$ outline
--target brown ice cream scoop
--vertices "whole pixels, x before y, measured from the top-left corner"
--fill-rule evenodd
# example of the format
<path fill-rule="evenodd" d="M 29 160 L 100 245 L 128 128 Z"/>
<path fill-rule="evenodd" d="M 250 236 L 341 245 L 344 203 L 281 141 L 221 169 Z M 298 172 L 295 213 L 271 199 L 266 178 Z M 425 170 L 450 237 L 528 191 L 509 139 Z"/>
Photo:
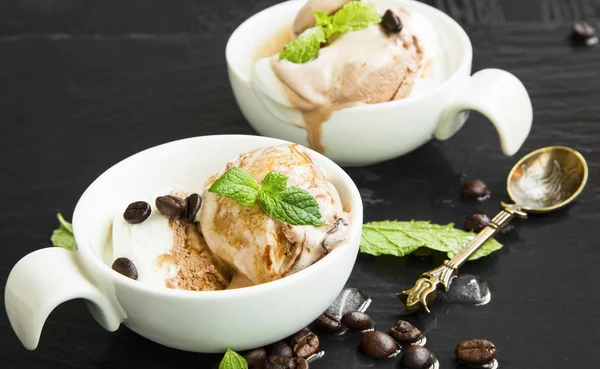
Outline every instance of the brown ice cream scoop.
<path fill-rule="evenodd" d="M 301 34 L 303 31 L 316 25 L 316 21 L 314 16 L 314 12 L 323 12 L 329 15 L 333 14 L 338 10 L 346 3 L 351 0 L 309 0 L 299 12 L 294 22 L 292 30 L 293 36 L 294 38 Z"/>

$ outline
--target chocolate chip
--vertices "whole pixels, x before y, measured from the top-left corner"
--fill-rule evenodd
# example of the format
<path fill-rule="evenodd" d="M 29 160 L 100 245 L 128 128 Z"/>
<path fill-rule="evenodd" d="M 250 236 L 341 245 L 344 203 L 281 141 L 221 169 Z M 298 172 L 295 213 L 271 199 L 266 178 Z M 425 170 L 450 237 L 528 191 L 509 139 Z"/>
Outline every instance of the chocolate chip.
<path fill-rule="evenodd" d="M 411 345 L 404 351 L 402 356 L 401 363 L 402 366 L 408 369 L 426 369 L 431 367 L 432 363 L 432 359 L 431 354 L 427 348 L 420 346 Z"/>
<path fill-rule="evenodd" d="M 457 360 L 471 366 L 482 366 L 490 363 L 496 358 L 496 346 L 491 342 L 484 339 L 473 339 L 469 340 L 463 341 L 456 346 L 455 352 Z"/>
<path fill-rule="evenodd" d="M 463 186 L 462 195 L 467 198 L 474 198 L 483 199 L 489 195 L 489 191 L 487 187 L 484 182 L 478 179 L 475 179 L 464 184 Z"/>
<path fill-rule="evenodd" d="M 123 215 L 124 220 L 131 224 L 138 224 L 143 222 L 149 217 L 151 213 L 151 209 L 150 205 L 146 202 L 142 201 L 138 201 L 130 204 L 126 209 Z"/>
<path fill-rule="evenodd" d="M 474 230 L 475 232 L 479 232 L 484 228 L 490 223 L 490 220 L 488 216 L 484 214 L 472 214 L 467 218 L 465 226 L 468 230 Z"/>
<path fill-rule="evenodd" d="M 376 359 L 383 359 L 389 357 L 397 351 L 397 344 L 392 337 L 382 332 L 378 331 L 373 331 L 364 334 L 361 338 L 360 344 L 360 348 L 363 352 L 372 357 Z"/>
<path fill-rule="evenodd" d="M 138 280 L 138 273 L 136 268 L 134 264 L 129 259 L 125 258 L 117 258 L 112 265 L 112 269 L 125 276 L 130 278 L 134 280 Z"/>
<path fill-rule="evenodd" d="M 342 324 L 336 317 L 328 313 L 324 313 L 316 319 L 314 323 L 315 329 L 321 332 L 326 333 L 336 333 L 340 332 L 343 328 Z"/>
<path fill-rule="evenodd" d="M 389 8 L 383 15 L 381 23 L 383 27 L 386 31 L 394 33 L 398 33 L 402 31 L 403 25 L 401 19 Z"/>
<path fill-rule="evenodd" d="M 404 343 L 413 343 L 418 341 L 422 336 L 421 331 L 406 321 L 398 320 L 390 330 L 390 335 L 397 341 Z"/>
<path fill-rule="evenodd" d="M 298 358 L 294 358 L 295 368 L 293 369 L 309 369 L 309 365 L 307 361 L 303 358 L 297 357 Z"/>
<path fill-rule="evenodd" d="M 167 216 L 174 216 L 179 215 L 185 211 L 186 207 L 186 201 L 176 196 L 170 195 L 165 196 L 161 196 L 156 198 L 155 203 L 157 209 L 163 214 Z"/>
<path fill-rule="evenodd" d="M 345 314 L 342 318 L 341 323 L 349 329 L 355 331 L 361 331 L 372 328 L 372 322 L 370 316 L 362 312 L 358 311 L 352 311 L 354 312 L 349 312 Z"/>
<path fill-rule="evenodd" d="M 290 341 L 292 349 L 295 355 L 299 357 L 305 358 L 305 359 L 314 354 L 319 350 L 319 344 L 320 346 L 319 338 L 312 332 L 305 331 L 301 331 L 292 337 Z"/>
<path fill-rule="evenodd" d="M 201 198 L 199 194 L 194 193 L 189 196 L 185 199 L 186 205 L 186 210 L 185 217 L 188 221 L 193 222 L 195 221 L 196 217 L 197 214 L 201 206 L 202 202 Z"/>
<path fill-rule="evenodd" d="M 285 356 L 274 355 L 267 357 L 265 362 L 264 369 L 295 369 L 295 363 L 293 359 Z"/>
<path fill-rule="evenodd" d="M 293 357 L 294 355 L 292 350 L 290 346 L 286 343 L 282 341 L 279 341 L 271 346 L 269 351 L 269 355 L 276 355 L 288 357 Z"/>
<path fill-rule="evenodd" d="M 249 369 L 258 369 L 263 368 L 267 356 L 265 348 L 258 348 L 253 350 L 246 352 L 243 356 L 246 361 L 247 361 Z"/>

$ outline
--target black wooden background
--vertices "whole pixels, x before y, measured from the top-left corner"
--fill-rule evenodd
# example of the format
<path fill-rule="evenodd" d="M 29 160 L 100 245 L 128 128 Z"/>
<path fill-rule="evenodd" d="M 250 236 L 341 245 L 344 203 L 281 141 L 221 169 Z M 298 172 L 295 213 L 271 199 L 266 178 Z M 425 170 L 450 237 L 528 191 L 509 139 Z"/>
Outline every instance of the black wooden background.
<path fill-rule="evenodd" d="M 98 175 L 114 163 L 138 151 L 168 141 L 198 135 L 232 133 L 254 134 L 237 107 L 228 83 L 224 53 L 227 37 L 245 18 L 277 1 L 207 0 L 156 1 L 142 0 L 5 0 L 0 3 L 0 237 L 0 285 L 2 289 L 11 268 L 24 254 L 49 245 L 49 235 L 56 225 L 55 212 L 62 211 L 69 220 L 79 195 Z M 430 315 L 416 315 L 409 319 L 427 332 L 428 347 L 440 356 L 442 368 L 454 368 L 453 349 L 461 339 L 485 337 L 496 342 L 501 368 L 596 368 L 600 339 L 599 250 L 600 192 L 600 90 L 600 48 L 572 48 L 567 38 L 571 21 L 584 19 L 596 26 L 600 2 L 589 0 L 428 0 L 464 25 L 475 47 L 474 68 L 495 67 L 507 69 L 522 79 L 531 94 L 535 115 L 532 133 L 517 156 L 546 145 L 568 145 L 582 152 L 591 168 L 588 186 L 576 204 L 554 215 L 533 216 L 497 238 L 507 246 L 495 255 L 466 265 L 461 272 L 475 274 L 489 282 L 492 290 L 492 303 L 483 307 L 437 304 Z M 474 113 L 463 130 L 449 142 L 431 142 L 412 154 L 376 166 L 348 169 L 363 194 L 366 221 L 399 218 L 462 223 L 467 215 L 480 210 L 494 215 L 505 196 L 505 177 L 517 158 L 503 157 L 492 125 Z M 126 368 L 210 368 L 221 356 L 185 353 L 159 346 L 124 328 L 109 334 L 93 321 L 81 300 L 61 305 L 48 319 L 37 351 L 26 351 L 14 335 L 5 314 L 0 314 L 0 367 L 9 369 Z M 397 318 L 398 302 L 393 294 L 435 264 L 433 260 L 360 256 L 349 283 L 366 291 L 374 300 L 369 312 L 381 327 L 389 327 Z M 358 336 L 323 339 L 326 357 L 310 366 L 317 369 L 373 367 L 393 368 L 394 360 L 375 362 L 364 358 L 357 352 Z M 484 203 L 465 202 L 459 195 L 461 180 L 481 177 L 492 189 L 492 197 Z"/>

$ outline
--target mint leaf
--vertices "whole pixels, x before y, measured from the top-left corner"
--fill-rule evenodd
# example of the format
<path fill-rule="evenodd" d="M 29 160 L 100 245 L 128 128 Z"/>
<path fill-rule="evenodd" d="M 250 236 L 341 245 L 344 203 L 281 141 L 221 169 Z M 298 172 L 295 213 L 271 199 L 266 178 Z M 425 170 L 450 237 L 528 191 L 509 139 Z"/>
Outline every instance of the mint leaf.
<path fill-rule="evenodd" d="M 218 369 L 248 369 L 248 364 L 246 360 L 240 355 L 231 349 L 227 349 L 226 353 L 225 353 L 223 358 L 220 363 Z"/>
<path fill-rule="evenodd" d="M 304 189 L 293 187 L 270 186 L 266 187 L 262 187 L 259 197 L 264 211 L 271 217 L 291 225 L 304 225 L 321 226 L 326 224 L 322 221 L 318 203 L 314 197 Z M 281 185 L 281 177 L 278 180 Z M 278 174 L 280 176 L 285 177 L 284 175 Z"/>
<path fill-rule="evenodd" d="M 376 255 L 385 255 L 403 256 L 409 254 L 422 247 L 447 253 L 450 258 L 460 251 L 476 234 L 454 228 L 452 223 L 447 225 L 439 225 L 424 221 L 411 221 L 407 222 L 395 221 L 382 221 L 364 224 L 361 240 L 361 252 Z M 471 256 L 469 260 L 474 260 L 489 255 L 503 246 L 494 239 L 490 239 Z"/>
<path fill-rule="evenodd" d="M 323 12 L 314 12 L 314 14 L 316 22 L 316 26 L 319 26 L 323 28 L 325 37 L 327 40 L 335 31 L 332 22 L 332 17 L 328 16 L 327 13 Z"/>
<path fill-rule="evenodd" d="M 359 30 L 368 26 L 380 23 L 382 18 L 378 10 L 374 4 L 363 1 L 351 1 L 347 3 L 331 17 L 331 21 L 334 32 L 346 33 L 347 32 Z"/>
<path fill-rule="evenodd" d="M 288 177 L 278 172 L 272 172 L 266 175 L 261 184 L 261 192 L 280 192 L 284 190 L 287 186 Z"/>
<path fill-rule="evenodd" d="M 249 173 L 236 167 L 232 167 L 212 184 L 208 191 L 223 196 L 227 197 L 245 206 L 252 206 L 258 197 L 258 192 L 259 184 Z"/>
<path fill-rule="evenodd" d="M 244 206 L 253 206 L 258 197 L 263 210 L 271 217 L 291 225 L 306 225 L 321 226 L 326 224 L 322 221 L 318 203 L 310 193 L 303 189 L 295 187 L 287 186 L 288 177 L 278 172 L 272 172 L 266 175 L 262 182 L 260 190 L 259 185 L 249 173 L 236 167 L 233 167 L 215 181 L 208 191 L 219 195 L 228 197 Z"/>
<path fill-rule="evenodd" d="M 323 28 L 324 27 L 316 26 L 306 30 L 295 39 L 287 43 L 279 54 L 280 59 L 284 59 L 296 64 L 305 63 L 316 57 L 318 54 L 322 43 L 326 42 L 325 32 Z"/>
<path fill-rule="evenodd" d="M 61 247 L 74 252 L 77 248 L 73 234 L 72 224 L 66 221 L 63 217 L 61 213 L 59 213 L 56 215 L 59 221 L 59 228 L 53 231 L 51 237 L 51 241 L 53 245 L 57 247 Z"/>
<path fill-rule="evenodd" d="M 306 30 L 294 40 L 286 43 L 278 58 L 287 60 L 294 63 L 300 64 L 308 62 L 317 56 L 320 50 L 322 44 L 326 42 L 335 33 L 344 33 L 359 30 L 368 26 L 380 23 L 382 18 L 375 5 L 364 1 L 349 1 L 332 16 L 328 16 L 325 12 L 314 12 L 316 22 L 316 26 Z"/>

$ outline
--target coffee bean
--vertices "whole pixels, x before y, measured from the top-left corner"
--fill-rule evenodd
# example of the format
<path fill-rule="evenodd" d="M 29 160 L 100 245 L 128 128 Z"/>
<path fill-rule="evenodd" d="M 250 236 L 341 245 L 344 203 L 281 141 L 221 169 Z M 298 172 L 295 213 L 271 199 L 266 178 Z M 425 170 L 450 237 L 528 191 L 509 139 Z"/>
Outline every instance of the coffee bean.
<path fill-rule="evenodd" d="M 372 327 L 372 322 L 370 316 L 362 312 L 358 311 L 352 311 L 354 312 L 349 312 L 345 314 L 342 318 L 341 323 L 349 329 L 355 331 L 362 331 L 368 329 Z"/>
<path fill-rule="evenodd" d="M 490 363 L 496 358 L 496 346 L 491 342 L 484 339 L 473 339 L 469 340 L 463 341 L 458 344 L 455 350 L 456 359 L 468 365 L 475 366 L 482 366 Z"/>
<path fill-rule="evenodd" d="M 307 361 L 303 358 L 297 357 L 298 358 L 294 358 L 295 366 L 295 368 L 293 369 L 309 369 L 309 365 Z"/>
<path fill-rule="evenodd" d="M 413 343 L 418 341 L 422 336 L 422 334 L 420 330 L 410 324 L 408 321 L 398 320 L 390 330 L 390 335 L 396 340 L 403 343 Z"/>
<path fill-rule="evenodd" d="M 585 41 L 595 36 L 595 29 L 586 22 L 577 22 L 573 24 L 571 38 L 575 41 Z"/>
<path fill-rule="evenodd" d="M 394 33 L 398 33 L 402 31 L 403 25 L 401 19 L 389 8 L 383 15 L 381 23 L 383 27 L 386 31 Z"/>
<path fill-rule="evenodd" d="M 478 179 L 475 179 L 464 184 L 463 186 L 462 195 L 467 198 L 475 198 L 482 199 L 489 195 L 489 191 L 487 187 L 484 182 Z"/>
<path fill-rule="evenodd" d="M 200 195 L 199 195 L 195 193 L 188 196 L 185 200 L 186 204 L 186 208 L 185 217 L 188 221 L 193 222 L 195 221 L 196 217 L 197 214 L 201 206 L 202 202 Z"/>
<path fill-rule="evenodd" d="M 138 273 L 136 268 L 134 264 L 129 259 L 125 258 L 117 258 L 112 265 L 112 269 L 125 276 L 130 278 L 134 280 L 138 280 Z"/>
<path fill-rule="evenodd" d="M 167 216 L 174 216 L 179 215 L 184 212 L 186 208 L 186 204 L 185 200 L 173 195 L 169 195 L 165 196 L 161 196 L 156 198 L 155 203 L 156 208 L 163 214 Z"/>
<path fill-rule="evenodd" d="M 143 222 L 149 217 L 151 213 L 151 209 L 150 205 L 146 202 L 142 201 L 138 201 L 130 204 L 126 209 L 123 215 L 123 217 L 128 223 L 133 224 L 138 224 Z"/>
<path fill-rule="evenodd" d="M 295 363 L 293 359 L 288 357 L 276 355 L 273 355 L 266 358 L 264 369 L 295 369 Z"/>
<path fill-rule="evenodd" d="M 269 351 L 269 355 L 276 355 L 288 357 L 293 357 L 294 355 L 290 346 L 286 343 L 282 341 L 279 341 L 271 346 Z"/>
<path fill-rule="evenodd" d="M 381 359 L 386 358 L 393 354 L 397 351 L 397 344 L 392 337 L 382 332 L 378 331 L 372 331 L 364 334 L 361 338 L 360 345 L 360 349 L 365 353 L 372 357 L 377 359 Z"/>
<path fill-rule="evenodd" d="M 310 356 L 318 352 L 320 343 L 318 337 L 314 333 L 307 331 L 301 331 L 292 337 L 291 342 L 291 346 L 295 355 L 306 359 Z"/>
<path fill-rule="evenodd" d="M 249 369 L 258 369 L 263 368 L 267 356 L 265 348 L 258 348 L 253 350 L 246 352 L 243 356 L 246 361 L 247 361 Z"/>
<path fill-rule="evenodd" d="M 490 223 L 490 220 L 488 216 L 484 214 L 473 214 L 468 217 L 466 221 L 466 225 L 465 225 L 468 230 L 474 230 L 475 232 L 479 232 L 484 228 Z"/>
<path fill-rule="evenodd" d="M 342 324 L 336 317 L 328 313 L 324 313 L 316 319 L 314 323 L 315 329 L 324 333 L 336 333 L 340 332 L 343 328 Z"/>
<path fill-rule="evenodd" d="M 404 351 L 402 356 L 401 363 L 402 366 L 409 369 L 426 369 L 431 367 L 432 363 L 432 359 L 431 354 L 427 348 L 420 346 L 411 345 Z"/>

